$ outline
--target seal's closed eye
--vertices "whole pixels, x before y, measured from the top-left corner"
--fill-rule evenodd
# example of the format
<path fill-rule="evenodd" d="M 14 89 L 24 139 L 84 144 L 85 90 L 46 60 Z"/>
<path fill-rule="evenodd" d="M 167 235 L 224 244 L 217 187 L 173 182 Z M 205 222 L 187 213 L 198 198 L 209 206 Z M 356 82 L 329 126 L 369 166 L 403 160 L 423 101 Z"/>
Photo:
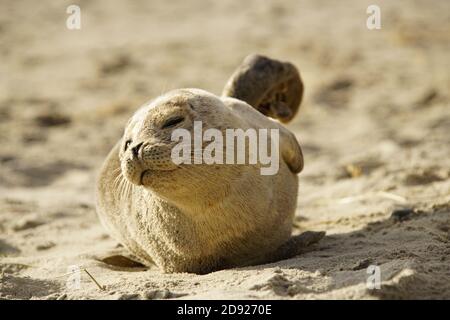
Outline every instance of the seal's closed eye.
<path fill-rule="evenodd" d="M 166 129 L 167 128 L 172 127 L 184 121 L 184 117 L 174 117 L 168 120 L 163 124 L 162 129 Z"/>

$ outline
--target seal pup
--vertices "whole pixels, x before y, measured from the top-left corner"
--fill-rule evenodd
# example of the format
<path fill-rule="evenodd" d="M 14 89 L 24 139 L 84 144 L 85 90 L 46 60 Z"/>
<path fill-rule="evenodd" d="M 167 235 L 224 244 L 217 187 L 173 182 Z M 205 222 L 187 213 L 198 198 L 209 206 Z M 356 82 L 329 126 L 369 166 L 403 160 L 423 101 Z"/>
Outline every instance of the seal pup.
<path fill-rule="evenodd" d="M 199 89 L 178 89 L 163 95 L 140 108 L 129 120 L 122 138 L 109 153 L 101 169 L 97 184 L 97 212 L 102 223 L 116 239 L 132 252 L 139 261 L 146 265 L 156 264 L 166 272 L 182 272 L 205 273 L 221 269 L 270 262 L 295 256 L 323 237 L 324 232 L 307 232 L 291 238 L 292 222 L 297 202 L 298 180 L 297 174 L 303 169 L 303 157 L 301 149 L 294 135 L 278 122 L 268 118 L 243 101 L 228 97 L 220 97 Z M 279 129 L 279 171 L 274 175 L 260 175 L 261 164 L 205 164 L 177 165 L 172 161 L 171 152 L 176 143 L 171 138 L 172 131 L 181 128 L 192 132 L 195 121 L 201 121 L 205 130 L 212 128 L 224 131 L 229 128 L 244 129 Z"/>

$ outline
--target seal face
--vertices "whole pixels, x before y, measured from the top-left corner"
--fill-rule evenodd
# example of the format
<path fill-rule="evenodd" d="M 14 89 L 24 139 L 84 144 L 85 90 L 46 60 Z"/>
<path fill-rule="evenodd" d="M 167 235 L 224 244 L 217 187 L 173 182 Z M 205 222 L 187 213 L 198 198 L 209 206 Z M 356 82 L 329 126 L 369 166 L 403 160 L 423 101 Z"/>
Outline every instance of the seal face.
<path fill-rule="evenodd" d="M 184 129 L 194 137 L 194 122 L 202 123 L 202 130 L 216 129 L 222 132 L 230 128 L 242 126 L 241 122 L 232 111 L 223 104 L 220 98 L 201 90 L 195 89 L 182 89 L 167 93 L 139 109 L 128 122 L 119 149 L 119 156 L 121 172 L 126 180 L 136 186 L 140 186 L 167 198 L 171 202 L 184 201 L 193 202 L 193 185 L 203 185 L 206 179 L 215 176 L 214 181 L 220 188 L 209 189 L 207 193 L 214 194 L 218 197 L 233 176 L 237 176 L 242 169 L 232 168 L 219 168 L 219 165 L 207 165 L 202 162 L 193 165 L 175 164 L 172 158 L 172 151 L 179 142 L 172 139 L 173 130 Z M 198 156 L 197 152 L 201 150 L 192 150 L 192 164 Z M 206 143 L 200 147 L 205 148 Z M 224 153 L 222 149 L 217 152 Z"/>
<path fill-rule="evenodd" d="M 132 183 L 138 185 L 147 185 L 153 181 L 149 178 L 152 174 L 161 171 L 169 171 L 178 169 L 171 160 L 171 151 L 175 144 L 171 139 L 171 134 L 174 129 L 179 128 L 191 128 L 195 116 L 188 102 L 182 99 L 174 98 L 166 101 L 154 102 L 141 108 L 130 120 L 125 130 L 120 149 L 119 156 L 121 163 L 121 170 L 127 180 Z"/>

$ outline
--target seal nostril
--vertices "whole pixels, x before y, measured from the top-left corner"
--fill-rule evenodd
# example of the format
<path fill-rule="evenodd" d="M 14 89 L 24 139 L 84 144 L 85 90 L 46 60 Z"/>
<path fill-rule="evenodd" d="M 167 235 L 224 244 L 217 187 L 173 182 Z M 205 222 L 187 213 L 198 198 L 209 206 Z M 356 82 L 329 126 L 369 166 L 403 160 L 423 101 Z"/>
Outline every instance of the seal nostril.
<path fill-rule="evenodd" d="M 132 147 L 132 152 L 135 157 L 137 157 L 139 155 L 139 151 L 141 147 L 143 144 L 143 142 L 139 143 L 136 145 Z"/>

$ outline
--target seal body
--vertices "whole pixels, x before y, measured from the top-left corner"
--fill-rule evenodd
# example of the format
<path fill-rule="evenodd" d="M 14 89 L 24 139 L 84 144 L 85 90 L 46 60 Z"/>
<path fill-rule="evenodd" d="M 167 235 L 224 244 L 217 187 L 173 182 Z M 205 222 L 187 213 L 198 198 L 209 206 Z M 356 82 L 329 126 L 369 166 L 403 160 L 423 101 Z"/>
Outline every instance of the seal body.
<path fill-rule="evenodd" d="M 294 135 L 279 123 L 264 116 L 245 102 L 233 98 L 219 97 L 199 89 L 180 89 L 168 93 L 141 107 L 129 121 L 123 137 L 110 152 L 101 169 L 97 184 L 97 212 L 102 223 L 116 239 L 131 251 L 139 261 L 147 265 L 154 263 L 167 272 L 185 272 L 204 273 L 225 268 L 255 264 L 270 261 L 274 253 L 289 240 L 297 201 L 298 182 L 297 173 L 303 169 L 303 156 L 299 145 Z M 175 165 L 169 156 L 174 144 L 170 135 L 176 127 L 192 131 L 194 121 L 202 121 L 204 129 L 213 128 L 223 131 L 230 128 L 239 129 L 279 129 L 279 171 L 273 175 L 261 175 L 261 164 L 209 164 Z"/>

